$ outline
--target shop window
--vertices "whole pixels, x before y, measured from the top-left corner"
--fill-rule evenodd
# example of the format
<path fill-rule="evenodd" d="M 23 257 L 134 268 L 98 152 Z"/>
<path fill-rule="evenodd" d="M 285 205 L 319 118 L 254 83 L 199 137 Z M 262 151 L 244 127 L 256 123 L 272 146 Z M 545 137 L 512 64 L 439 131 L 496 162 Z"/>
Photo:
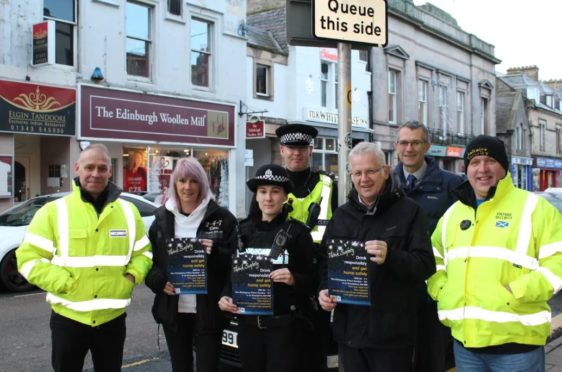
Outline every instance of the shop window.
<path fill-rule="evenodd" d="M 151 37 L 151 17 L 152 7 L 139 3 L 131 2 L 127 2 L 126 11 L 126 49 L 127 71 L 129 75 L 144 77 L 148 78 L 150 73 Z"/>
<path fill-rule="evenodd" d="M 145 149 L 124 149 L 123 162 L 123 190 L 127 192 L 140 194 L 148 192 L 147 162 Z"/>
<path fill-rule="evenodd" d="M 61 166 L 57 164 L 58 165 L 49 165 L 48 168 L 48 177 L 55 177 L 60 178 L 61 176 Z"/>
<path fill-rule="evenodd" d="M 206 21 L 194 18 L 191 18 L 191 83 L 194 85 L 204 87 L 209 87 L 210 83 L 210 69 L 212 61 L 212 47 L 211 38 L 212 24 Z"/>
<path fill-rule="evenodd" d="M 44 20 L 51 20 L 55 21 L 56 37 L 55 35 L 56 42 L 55 61 L 57 64 L 73 66 L 74 64 L 74 45 L 76 22 L 76 4 L 75 0 L 44 0 L 43 5 Z"/>
<path fill-rule="evenodd" d="M 323 170 L 329 173 L 338 174 L 338 164 L 337 141 L 335 138 L 323 137 L 316 137 L 314 143 L 314 147 L 312 159 L 312 168 L 316 169 Z"/>

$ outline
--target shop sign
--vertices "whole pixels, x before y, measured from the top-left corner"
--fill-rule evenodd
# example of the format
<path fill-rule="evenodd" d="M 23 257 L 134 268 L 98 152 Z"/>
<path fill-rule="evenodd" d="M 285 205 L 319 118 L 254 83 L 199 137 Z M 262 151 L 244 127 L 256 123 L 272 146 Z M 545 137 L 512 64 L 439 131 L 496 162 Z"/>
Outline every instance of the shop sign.
<path fill-rule="evenodd" d="M 322 60 L 324 60 L 333 62 L 337 62 L 338 60 L 338 56 L 337 49 L 333 48 L 323 48 L 321 49 L 320 50 L 320 56 Z"/>
<path fill-rule="evenodd" d="M 372 45 L 383 46 L 387 45 L 387 5 L 386 0 L 365 0 L 352 2 L 347 0 L 313 0 L 314 26 L 314 36 L 318 38 L 323 38 L 344 41 L 363 43 Z"/>
<path fill-rule="evenodd" d="M 150 142 L 160 142 L 225 146 L 234 146 L 235 130 L 235 120 L 234 105 L 228 105 L 163 96 L 110 89 L 101 88 L 85 85 L 80 85 L 81 109 L 80 138 L 99 138 L 133 140 L 138 140 Z"/>
<path fill-rule="evenodd" d="M 429 156 L 445 157 L 447 147 L 445 146 L 435 145 L 431 145 L 431 146 L 427 154 Z"/>
<path fill-rule="evenodd" d="M 518 164 L 532 166 L 533 162 L 533 159 L 531 158 L 514 156 L 512 158 L 512 164 Z"/>
<path fill-rule="evenodd" d="M 0 132 L 20 133 L 44 135 L 64 135 L 73 136 L 75 132 L 75 116 L 76 92 L 72 89 L 58 88 L 35 84 L 0 81 Z"/>
<path fill-rule="evenodd" d="M 536 166 L 540 168 L 561 169 L 562 169 L 562 159 L 548 158 L 541 157 L 537 157 L 536 160 Z"/>
<path fill-rule="evenodd" d="M 305 116 L 306 120 L 327 123 L 337 125 L 339 124 L 339 116 L 337 112 L 335 113 L 326 111 L 314 110 L 305 108 Z M 357 127 L 368 128 L 368 120 L 364 118 L 357 116 L 352 116 L 352 125 Z"/>
<path fill-rule="evenodd" d="M 450 146 L 448 146 L 446 150 L 446 155 L 447 157 L 451 157 L 462 158 L 464 154 L 464 148 L 460 147 Z"/>
<path fill-rule="evenodd" d="M 254 122 L 247 122 L 246 125 L 246 138 L 249 139 L 254 139 L 265 138 L 265 123 L 262 119 Z"/>
<path fill-rule="evenodd" d="M 12 177 L 13 173 L 13 157 L 10 155 L 0 155 L 0 198 L 7 198 L 12 197 L 12 189 L 13 181 Z"/>
<path fill-rule="evenodd" d="M 55 30 L 55 22 L 51 20 L 42 22 L 32 25 L 33 46 L 32 51 L 32 65 L 55 64 L 55 54 L 56 50 L 55 45 L 56 41 Z"/>

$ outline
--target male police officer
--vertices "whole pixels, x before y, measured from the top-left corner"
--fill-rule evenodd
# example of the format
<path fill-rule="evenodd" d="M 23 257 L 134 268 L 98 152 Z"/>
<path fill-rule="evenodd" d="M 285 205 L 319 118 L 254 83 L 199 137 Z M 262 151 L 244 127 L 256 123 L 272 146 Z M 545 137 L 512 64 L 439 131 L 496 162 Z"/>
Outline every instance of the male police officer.
<path fill-rule="evenodd" d="M 292 208 L 289 216 L 304 223 L 311 229 L 311 233 L 315 246 L 315 263 L 318 253 L 318 246 L 321 241 L 328 222 L 332 215 L 333 210 L 337 207 L 337 192 L 335 183 L 329 175 L 321 171 L 312 171 L 309 165 L 313 149 L 313 141 L 319 132 L 313 127 L 302 124 L 287 124 L 280 127 L 275 131 L 280 141 L 280 152 L 289 177 L 293 184 L 293 191 L 289 194 L 288 201 Z M 304 351 L 304 363 L 303 370 L 308 372 L 320 371 L 326 369 L 327 344 L 329 337 L 329 314 L 316 309 L 312 312 L 313 324 L 313 331 L 305 333 L 308 339 L 304 341 L 309 349 Z"/>

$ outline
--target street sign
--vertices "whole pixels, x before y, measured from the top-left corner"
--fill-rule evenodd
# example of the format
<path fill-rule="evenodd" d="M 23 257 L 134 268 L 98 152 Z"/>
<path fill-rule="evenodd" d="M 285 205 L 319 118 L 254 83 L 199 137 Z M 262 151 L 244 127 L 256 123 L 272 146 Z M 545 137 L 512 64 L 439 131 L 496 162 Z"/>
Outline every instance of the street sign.
<path fill-rule="evenodd" d="M 387 44 L 387 7 L 386 0 L 313 0 L 314 26 L 314 37 L 334 40 L 361 43 L 383 47 Z"/>
<path fill-rule="evenodd" d="M 254 139 L 265 138 L 265 124 L 263 120 L 259 120 L 254 122 L 248 121 L 246 124 L 246 138 L 249 139 Z"/>

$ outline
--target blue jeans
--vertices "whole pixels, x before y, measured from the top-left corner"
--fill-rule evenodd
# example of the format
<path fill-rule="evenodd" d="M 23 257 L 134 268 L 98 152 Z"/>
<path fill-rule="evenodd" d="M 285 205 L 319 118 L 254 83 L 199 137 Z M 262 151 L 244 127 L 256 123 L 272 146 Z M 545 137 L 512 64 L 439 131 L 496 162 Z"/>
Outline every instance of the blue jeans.
<path fill-rule="evenodd" d="M 512 372 L 545 372 L 545 360 L 544 347 L 540 347 L 530 352 L 514 354 L 495 354 L 479 353 L 468 350 L 461 345 L 456 339 L 454 342 L 454 353 L 457 372 L 503 372 L 507 371 Z"/>

